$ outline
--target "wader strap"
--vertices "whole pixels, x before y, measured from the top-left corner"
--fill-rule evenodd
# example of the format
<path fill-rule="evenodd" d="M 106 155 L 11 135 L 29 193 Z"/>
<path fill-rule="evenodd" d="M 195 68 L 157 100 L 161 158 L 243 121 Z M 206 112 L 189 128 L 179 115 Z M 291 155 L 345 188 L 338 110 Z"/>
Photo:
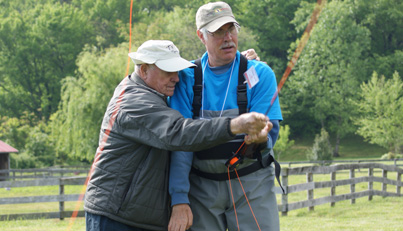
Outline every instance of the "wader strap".
<path fill-rule="evenodd" d="M 247 113 L 247 92 L 246 88 L 245 79 L 243 75 L 247 69 L 247 61 L 246 56 L 240 55 L 240 62 L 238 74 L 237 98 L 237 103 L 239 110 L 239 114 Z M 194 69 L 195 82 L 193 87 L 194 97 L 192 105 L 193 109 L 193 118 L 198 117 L 200 112 L 202 99 L 202 72 L 201 59 L 197 59 L 194 63 L 197 65 Z"/>
<path fill-rule="evenodd" d="M 237 102 L 239 110 L 239 115 L 240 115 L 247 112 L 247 95 L 246 84 L 244 84 L 245 80 L 244 75 L 242 75 L 246 72 L 247 68 L 247 60 L 245 56 L 241 55 L 240 56 L 240 63 L 238 75 L 237 97 Z"/>
<path fill-rule="evenodd" d="M 199 117 L 200 110 L 202 105 L 201 103 L 202 101 L 202 87 L 203 89 L 202 82 L 202 74 L 201 59 L 198 59 L 194 61 L 197 66 L 194 68 L 194 72 L 195 82 L 193 87 L 194 97 L 192 105 L 193 111 L 193 118 Z"/>
<path fill-rule="evenodd" d="M 283 188 L 279 179 L 281 170 L 281 167 L 279 163 L 274 159 L 272 155 L 270 155 L 267 159 L 266 163 L 263 163 L 266 161 L 257 161 L 254 163 L 246 167 L 237 170 L 238 176 L 241 177 L 247 175 L 265 167 L 270 166 L 271 163 L 274 162 L 275 170 L 275 176 L 283 192 L 283 194 L 285 194 L 285 190 Z M 201 177 L 212 180 L 219 181 L 223 181 L 228 180 L 228 173 L 209 173 L 201 171 L 192 167 L 191 172 Z M 234 179 L 237 178 L 235 171 L 231 171 L 230 174 L 230 179 Z"/>

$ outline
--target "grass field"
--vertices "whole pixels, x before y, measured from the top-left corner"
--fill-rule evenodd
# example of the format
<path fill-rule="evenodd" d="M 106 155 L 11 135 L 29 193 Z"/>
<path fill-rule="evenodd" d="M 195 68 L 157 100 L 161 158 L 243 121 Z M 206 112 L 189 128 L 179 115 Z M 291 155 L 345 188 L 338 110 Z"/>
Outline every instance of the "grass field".
<path fill-rule="evenodd" d="M 329 203 L 315 207 L 314 211 L 310 211 L 306 208 L 288 212 L 288 216 L 280 216 L 280 223 L 282 231 L 306 230 L 310 231 L 323 230 L 329 231 L 350 230 L 371 230 L 377 230 L 392 231 L 403 230 L 403 197 L 385 198 L 374 196 L 372 201 L 368 201 L 367 197 L 356 199 L 356 204 L 350 204 L 350 200 L 339 202 L 332 208 Z M 69 230 L 74 231 L 85 231 L 85 222 L 83 218 L 76 218 L 70 228 L 70 219 L 66 219 L 62 221 L 55 219 L 24 220 L 4 221 L 0 222 L 0 231 L 6 231 L 28 230 L 31 231 L 65 231 Z M 378 146 L 365 143 L 358 137 L 353 136 L 342 140 L 340 150 L 341 157 L 337 159 L 373 159 L 378 158 L 387 151 Z M 39 203 L 34 204 L 0 205 L 0 214 L 9 214 L 58 211 L 58 203 Z M 0 197 L 14 197 L 48 195 L 58 195 L 58 186 L 13 188 L 10 190 L 0 189 Z M 305 161 L 305 150 L 312 146 L 312 140 L 307 139 L 297 140 L 295 146 L 290 149 L 290 152 L 281 157 L 281 161 Z M 290 203 L 307 199 L 306 192 L 292 193 L 288 197 L 289 204 Z M 289 176 L 289 185 L 297 184 L 306 182 L 306 175 Z M 82 186 L 65 186 L 65 194 L 80 193 L 82 190 Z M 319 189 L 314 191 L 314 198 L 329 196 L 331 189 Z M 348 193 L 351 187 L 347 186 L 336 187 L 336 195 Z M 330 175 L 314 175 L 314 181 L 326 181 L 330 180 Z M 368 186 L 367 183 L 360 183 L 355 186 L 357 192 L 366 190 Z M 77 202 L 65 202 L 65 210 L 74 210 Z M 337 179 L 346 179 L 350 177 L 347 171 L 337 175 Z M 356 177 L 364 176 L 368 173 L 364 171 L 357 171 Z M 381 190 L 381 183 L 374 183 L 374 189 Z M 392 192 L 396 192 L 396 187 L 388 187 L 387 191 Z M 396 180 L 396 174 L 388 174 L 388 178 Z M 381 176 L 381 171 L 374 172 L 374 176 Z M 281 195 L 277 195 L 278 203 L 281 203 Z"/>
<path fill-rule="evenodd" d="M 364 141 L 362 137 L 354 135 L 351 135 L 341 139 L 340 144 L 339 151 L 340 157 L 335 158 L 334 160 L 365 159 L 373 159 L 380 158 L 383 154 L 388 153 L 386 149 L 377 145 L 370 144 Z M 290 150 L 280 156 L 280 158 L 276 157 L 280 161 L 306 161 L 306 151 L 312 147 L 314 137 L 305 137 L 296 139 L 294 146 L 290 148 Z M 332 147 L 334 147 L 334 141 L 331 141 Z"/>
<path fill-rule="evenodd" d="M 368 231 L 399 231 L 403 230 L 403 198 L 390 198 L 374 197 L 373 201 L 369 201 L 365 198 L 357 199 L 356 204 L 351 205 L 349 201 L 338 202 L 334 208 L 327 205 L 317 206 L 314 211 L 308 212 L 307 209 L 303 209 L 292 211 L 286 216 L 280 216 L 280 226 L 282 231 Z M 62 221 L 55 219 L 42 219 L 40 220 L 28 220 L 6 221 L 0 222 L 1 231 L 68 231 L 70 219 L 66 219 Z M 83 218 L 77 218 L 71 227 L 70 231 L 85 231 L 85 222 Z"/>

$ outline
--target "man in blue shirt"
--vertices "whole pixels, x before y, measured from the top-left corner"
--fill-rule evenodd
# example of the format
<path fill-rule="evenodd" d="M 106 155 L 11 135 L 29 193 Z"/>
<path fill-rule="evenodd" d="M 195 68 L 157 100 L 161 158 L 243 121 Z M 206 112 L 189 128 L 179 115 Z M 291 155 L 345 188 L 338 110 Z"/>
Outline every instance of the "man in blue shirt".
<path fill-rule="evenodd" d="M 226 163 L 235 151 L 224 146 L 203 151 L 191 155 L 185 152 L 173 152 L 171 156 L 170 182 L 169 189 L 172 200 L 173 209 L 169 227 L 169 231 L 190 229 L 195 231 L 214 230 L 257 230 L 257 225 L 263 230 L 279 230 L 279 221 L 277 205 L 274 189 L 274 168 L 269 161 L 274 155 L 272 149 L 278 136 L 279 126 L 282 116 L 279 102 L 277 98 L 273 103 L 268 115 L 273 127 L 268 136 L 264 149 L 260 148 L 236 167 L 238 172 L 247 172 L 240 175 L 240 179 L 254 213 L 254 217 L 236 177 L 230 180 L 223 178 L 230 173 Z M 171 107 L 181 112 L 185 118 L 206 119 L 225 116 L 232 117 L 238 116 L 243 109 L 239 107 L 237 92 L 239 68 L 241 61 L 238 45 L 239 24 L 235 19 L 229 5 L 223 2 L 215 2 L 201 6 L 196 15 L 197 34 L 207 51 L 202 57 L 200 65 L 202 74 L 200 96 L 195 95 L 194 87 L 195 83 L 195 71 L 191 68 L 185 69 L 179 73 L 180 80 L 170 101 Z M 271 68 L 264 63 L 254 60 L 248 60 L 246 73 L 248 86 L 246 90 L 247 100 L 246 110 L 264 113 L 269 107 L 277 89 L 276 78 Z M 195 109 L 194 98 L 201 98 L 200 109 Z M 242 138 L 231 142 L 227 145 L 242 144 Z"/>

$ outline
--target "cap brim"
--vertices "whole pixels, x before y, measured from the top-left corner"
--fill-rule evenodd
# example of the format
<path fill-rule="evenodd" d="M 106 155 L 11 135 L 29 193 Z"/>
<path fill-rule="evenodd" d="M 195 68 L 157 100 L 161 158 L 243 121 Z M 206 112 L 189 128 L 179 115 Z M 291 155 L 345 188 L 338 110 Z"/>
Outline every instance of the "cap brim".
<path fill-rule="evenodd" d="M 163 60 L 158 60 L 155 64 L 158 68 L 164 71 L 169 72 L 176 72 L 187 68 L 196 66 L 196 65 L 180 57 L 176 57 L 174 58 Z"/>
<path fill-rule="evenodd" d="M 229 16 L 223 16 L 225 17 L 220 17 L 220 18 L 215 20 L 211 22 L 205 26 L 203 27 L 205 28 L 210 32 L 214 32 L 224 25 L 228 23 L 234 23 L 239 24 L 233 17 Z"/>
<path fill-rule="evenodd" d="M 151 64 L 155 63 L 156 60 L 152 58 L 150 58 L 144 55 L 142 55 L 136 52 L 132 52 L 128 54 L 128 55 L 136 65 L 139 64 L 148 63 L 146 64 Z"/>

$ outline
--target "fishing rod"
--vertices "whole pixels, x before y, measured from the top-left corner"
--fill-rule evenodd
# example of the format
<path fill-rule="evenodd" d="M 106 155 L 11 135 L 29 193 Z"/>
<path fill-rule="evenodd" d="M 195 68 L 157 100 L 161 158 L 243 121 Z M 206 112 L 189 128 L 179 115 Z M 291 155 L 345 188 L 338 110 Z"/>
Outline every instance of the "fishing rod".
<path fill-rule="evenodd" d="M 311 32 L 314 26 L 317 22 L 319 15 L 323 7 L 322 5 L 322 0 L 318 0 L 313 12 L 310 20 L 302 36 L 301 40 L 296 49 L 291 59 L 288 64 L 286 69 L 282 77 L 275 93 L 272 98 L 269 106 L 265 113 L 265 115 L 269 115 L 268 114 L 280 92 L 284 84 L 287 79 L 293 68 L 296 64 L 298 59 L 308 40 L 311 34 Z M 325 4 L 326 0 L 323 0 L 323 4 Z"/>
<path fill-rule="evenodd" d="M 293 68 L 296 64 L 298 59 L 309 39 L 312 30 L 317 21 L 323 7 L 327 0 L 318 0 L 315 7 L 309 22 L 294 53 L 291 59 L 288 64 L 286 69 L 283 75 L 271 100 L 269 106 L 264 114 L 268 115 L 284 84 L 287 79 Z M 242 162 L 243 153 L 246 149 L 245 146 L 242 150 L 241 154 L 238 154 L 241 149 L 245 143 L 244 141 L 237 151 L 226 163 L 226 165 L 233 169 Z"/>
<path fill-rule="evenodd" d="M 276 91 L 271 100 L 270 104 L 265 113 L 265 115 L 268 115 L 283 86 L 291 71 L 296 64 L 298 59 L 310 36 L 313 28 L 317 21 L 322 9 L 327 1 L 325 0 L 317 0 L 315 7 L 309 22 L 295 51 L 291 59 L 288 64 L 286 69 L 277 87 Z M 230 179 L 230 169 L 235 171 L 239 182 L 243 190 L 244 190 L 240 179 L 237 172 L 236 167 L 243 162 L 244 154 L 246 150 L 246 145 L 244 148 L 245 140 L 239 148 L 233 155 L 231 158 L 226 161 L 225 165 L 227 166 L 229 183 L 230 187 L 232 201 L 233 203 L 238 230 L 240 229 L 237 215 L 236 211 L 234 198 L 232 194 L 232 188 Z M 273 159 L 276 166 L 275 173 L 277 180 L 284 194 L 284 190 L 282 187 L 278 176 L 280 173 L 281 166 Z M 251 206 L 246 195 L 245 190 L 244 192 L 245 199 L 248 203 L 249 207 L 254 218 L 259 231 L 261 230 L 258 222 L 255 216 Z M 238 152 L 242 149 L 241 153 Z"/>

